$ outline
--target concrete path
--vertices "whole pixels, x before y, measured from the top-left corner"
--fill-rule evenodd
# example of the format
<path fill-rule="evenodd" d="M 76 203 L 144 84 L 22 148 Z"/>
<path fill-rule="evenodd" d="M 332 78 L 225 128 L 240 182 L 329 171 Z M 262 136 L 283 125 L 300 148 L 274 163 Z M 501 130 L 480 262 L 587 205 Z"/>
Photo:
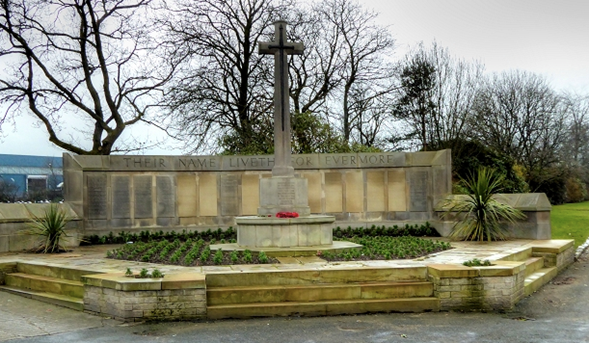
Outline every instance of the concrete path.
<path fill-rule="evenodd" d="M 26 338 L 30 337 L 52 335 L 67 332 L 97 328 L 110 327 L 121 324 L 116 321 L 102 318 L 88 314 L 48 304 L 7 293 L 0 292 L 0 341 L 4 341 L 19 338 Z"/>
<path fill-rule="evenodd" d="M 589 258 L 584 254 L 577 262 L 531 297 L 522 300 L 511 313 L 467 313 L 453 312 L 406 314 L 387 314 L 310 318 L 278 318 L 147 324 L 124 324 L 6 294 L 0 292 L 0 340 L 12 340 L 18 342 L 68 343 L 73 342 L 203 342 L 269 342 L 300 343 L 323 342 L 327 343 L 368 342 L 533 342 L 589 342 Z"/>

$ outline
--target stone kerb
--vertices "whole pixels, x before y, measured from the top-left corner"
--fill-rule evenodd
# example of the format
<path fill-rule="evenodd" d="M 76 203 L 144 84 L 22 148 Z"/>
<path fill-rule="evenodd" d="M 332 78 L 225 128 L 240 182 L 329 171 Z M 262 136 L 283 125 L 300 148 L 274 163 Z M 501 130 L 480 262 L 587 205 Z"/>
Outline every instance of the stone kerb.
<path fill-rule="evenodd" d="M 140 279 L 125 277 L 123 273 L 114 273 L 110 274 L 99 274 L 82 276 L 81 280 L 84 284 L 84 311 L 104 316 L 110 316 L 123 321 L 166 320 L 185 320 L 202 318 L 206 317 L 206 292 L 205 275 L 196 273 L 171 274 L 159 279 Z"/>

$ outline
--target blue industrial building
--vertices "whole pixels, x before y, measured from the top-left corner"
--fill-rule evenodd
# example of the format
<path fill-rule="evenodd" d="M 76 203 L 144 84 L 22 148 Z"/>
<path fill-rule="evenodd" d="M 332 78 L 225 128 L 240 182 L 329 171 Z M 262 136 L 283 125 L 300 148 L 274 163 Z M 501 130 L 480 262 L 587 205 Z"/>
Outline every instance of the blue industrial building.
<path fill-rule="evenodd" d="M 63 164 L 62 157 L 17 155 L 0 154 L 0 190 L 18 199 L 26 199 L 30 200 L 36 196 L 60 192 L 63 185 Z"/>

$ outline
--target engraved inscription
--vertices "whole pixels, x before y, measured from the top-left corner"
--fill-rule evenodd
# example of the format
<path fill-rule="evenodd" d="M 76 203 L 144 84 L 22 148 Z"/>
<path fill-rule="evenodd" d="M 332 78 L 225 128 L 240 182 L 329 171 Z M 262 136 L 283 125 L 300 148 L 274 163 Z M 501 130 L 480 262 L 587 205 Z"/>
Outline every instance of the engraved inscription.
<path fill-rule="evenodd" d="M 130 218 L 130 176 L 112 176 L 111 180 L 112 198 L 112 217 L 116 219 Z"/>
<path fill-rule="evenodd" d="M 100 175 L 87 175 L 87 192 L 88 214 L 89 219 L 107 219 L 107 194 L 106 181 L 107 179 L 105 173 Z"/>
<path fill-rule="evenodd" d="M 124 157 L 125 165 L 127 168 L 148 169 L 162 169 L 167 168 L 166 162 L 164 158 L 158 157 Z"/>
<path fill-rule="evenodd" d="M 215 169 L 218 167 L 216 158 L 212 157 L 204 158 L 179 158 L 177 164 L 179 169 L 192 170 L 204 170 Z"/>
<path fill-rule="evenodd" d="M 428 171 L 414 171 L 410 173 L 410 210 L 416 212 L 423 212 L 427 211 L 427 187 Z"/>
<path fill-rule="evenodd" d="M 263 168 L 269 168 L 274 166 L 274 157 L 245 157 L 247 156 L 242 157 L 240 156 L 234 157 L 225 157 L 229 159 L 228 165 L 230 169 L 251 168 L 256 168 L 258 167 Z"/>
<path fill-rule="evenodd" d="M 169 176 L 157 176 L 156 179 L 157 203 L 157 217 L 175 217 L 175 188 L 173 184 L 173 178 Z"/>
<path fill-rule="evenodd" d="M 134 192 L 135 202 L 134 206 L 135 212 L 135 218 L 153 218 L 152 201 L 152 175 L 142 175 L 140 176 L 134 176 Z"/>
<path fill-rule="evenodd" d="M 295 204 L 295 190 L 294 183 L 290 182 L 290 180 L 282 180 L 277 183 L 278 206 L 291 206 Z"/>
<path fill-rule="evenodd" d="M 238 175 L 221 175 L 221 214 L 224 215 L 230 216 L 239 214 L 238 199 Z"/>

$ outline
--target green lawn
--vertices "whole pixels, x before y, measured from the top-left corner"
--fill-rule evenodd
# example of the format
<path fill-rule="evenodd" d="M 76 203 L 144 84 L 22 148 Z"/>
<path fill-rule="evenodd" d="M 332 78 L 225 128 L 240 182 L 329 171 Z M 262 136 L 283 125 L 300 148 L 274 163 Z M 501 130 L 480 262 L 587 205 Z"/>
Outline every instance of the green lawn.
<path fill-rule="evenodd" d="M 589 201 L 585 202 L 553 206 L 551 214 L 552 234 L 552 239 L 575 239 L 575 247 L 576 247 L 584 243 L 587 239 L 589 235 Z"/>

